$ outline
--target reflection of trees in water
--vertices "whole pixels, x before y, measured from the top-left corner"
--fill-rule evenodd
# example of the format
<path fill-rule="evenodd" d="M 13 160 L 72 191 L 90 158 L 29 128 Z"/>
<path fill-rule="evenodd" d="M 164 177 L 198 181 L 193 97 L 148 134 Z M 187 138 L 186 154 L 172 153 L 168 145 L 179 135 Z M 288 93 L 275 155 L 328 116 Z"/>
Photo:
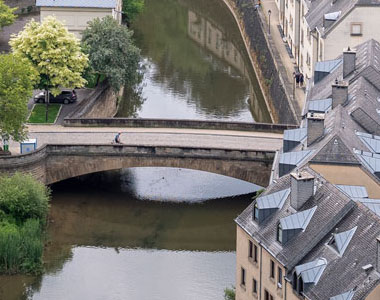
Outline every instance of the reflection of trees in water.
<path fill-rule="evenodd" d="M 200 47 L 188 38 L 188 8 L 183 5 L 179 5 L 177 0 L 166 0 L 158 1 L 148 0 L 144 12 L 135 24 L 135 34 L 138 44 L 142 49 L 143 55 L 151 58 L 157 69 L 152 76 L 152 80 L 159 83 L 167 89 L 186 98 L 190 102 L 195 103 L 198 109 L 223 117 L 228 112 L 229 116 L 247 107 L 245 101 L 249 92 L 245 79 L 240 76 L 231 76 L 231 66 Z M 222 21 L 228 29 L 222 38 L 228 38 L 239 35 L 237 29 L 231 31 L 231 27 L 235 27 L 232 17 L 225 7 L 214 7 L 215 1 L 197 1 L 206 5 L 207 13 Z M 189 1 L 180 1 L 189 6 L 195 6 Z M 208 6 L 205 2 L 211 2 Z"/>
<path fill-rule="evenodd" d="M 119 102 L 118 112 L 117 113 L 116 117 L 128 117 L 135 118 L 138 116 L 138 112 L 141 108 L 145 100 L 142 96 L 142 86 L 140 85 L 137 87 L 126 87 Z"/>

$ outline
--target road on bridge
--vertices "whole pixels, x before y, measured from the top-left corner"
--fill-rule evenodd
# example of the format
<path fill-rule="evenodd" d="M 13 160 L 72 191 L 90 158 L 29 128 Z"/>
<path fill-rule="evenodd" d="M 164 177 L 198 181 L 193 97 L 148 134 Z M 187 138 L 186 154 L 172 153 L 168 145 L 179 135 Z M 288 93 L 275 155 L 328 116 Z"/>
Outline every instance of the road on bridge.
<path fill-rule="evenodd" d="M 45 144 L 110 144 L 117 132 L 121 132 L 121 141 L 125 144 L 130 145 L 153 146 L 171 146 L 211 148 L 239 149 L 265 151 L 275 151 L 281 148 L 282 142 L 282 134 L 262 132 L 236 131 L 212 130 L 187 129 L 145 128 L 121 128 L 99 127 L 67 127 L 52 125 L 32 125 L 28 127 L 29 133 L 28 137 L 37 139 L 38 148 Z M 11 142 L 10 149 L 13 154 L 18 154 L 20 150 L 19 144 L 15 142 Z"/>

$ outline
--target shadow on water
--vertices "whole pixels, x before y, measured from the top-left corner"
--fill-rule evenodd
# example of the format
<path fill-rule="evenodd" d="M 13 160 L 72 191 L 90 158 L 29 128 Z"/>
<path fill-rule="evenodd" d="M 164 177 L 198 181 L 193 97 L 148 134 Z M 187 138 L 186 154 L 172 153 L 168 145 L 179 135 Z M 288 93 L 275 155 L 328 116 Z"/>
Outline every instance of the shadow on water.
<path fill-rule="evenodd" d="M 221 180 L 225 188 L 217 195 L 223 195 L 235 185 L 251 192 L 257 190 L 256 186 L 223 176 L 187 170 L 167 170 L 160 168 L 146 168 L 96 173 L 60 182 L 52 186 L 52 200 L 49 218 L 47 246 L 44 253 L 45 273 L 40 277 L 24 276 L 0 276 L 0 299 L 12 300 L 25 299 L 126 299 L 200 299 L 209 300 L 218 298 L 222 299 L 223 288 L 234 283 L 235 254 L 235 225 L 233 220 L 250 202 L 251 196 L 239 196 L 203 201 L 188 201 L 197 198 L 197 180 L 202 181 L 205 186 Z M 144 200 L 155 191 L 161 193 L 161 200 L 166 199 L 165 195 L 176 194 L 177 202 Z M 160 289 L 154 289 L 148 292 L 144 288 L 146 280 L 152 285 L 159 285 Z M 198 193 L 204 193 L 208 191 L 200 187 Z M 113 290 L 109 291 L 104 286 L 113 286 Z M 182 287 L 177 290 L 171 290 L 172 286 Z M 168 182 L 160 180 L 163 176 L 167 178 Z"/>

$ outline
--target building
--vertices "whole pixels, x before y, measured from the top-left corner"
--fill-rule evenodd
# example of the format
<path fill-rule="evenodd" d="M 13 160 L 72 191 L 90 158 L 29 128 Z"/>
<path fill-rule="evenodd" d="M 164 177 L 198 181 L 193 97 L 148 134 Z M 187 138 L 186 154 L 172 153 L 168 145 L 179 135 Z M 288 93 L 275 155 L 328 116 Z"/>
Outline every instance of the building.
<path fill-rule="evenodd" d="M 122 4 L 121 0 L 36 0 L 36 6 L 40 8 L 40 21 L 42 21 L 48 16 L 52 15 L 65 24 L 70 32 L 75 34 L 79 39 L 83 30 L 86 29 L 88 22 L 96 18 L 102 18 L 106 16 L 111 16 L 121 23 L 121 18 Z"/>
<path fill-rule="evenodd" d="M 286 39 L 292 51 L 296 63 L 304 74 L 306 78 L 310 79 L 313 75 L 315 63 L 324 60 L 332 60 L 341 53 L 342 49 L 349 47 L 354 47 L 370 39 L 374 39 L 380 42 L 380 33 L 377 29 L 379 23 L 378 16 L 380 12 L 380 0 L 278 0 L 276 2 L 280 12 L 280 23 Z"/>
<path fill-rule="evenodd" d="M 348 50 L 333 60 L 317 63 L 314 77 L 303 112 L 303 120 L 299 129 L 284 131 L 283 148 L 276 157 L 269 187 L 235 220 L 237 225 L 237 251 L 236 300 L 255 299 L 271 300 L 276 299 L 349 300 L 380 300 L 380 44 L 373 39 Z"/>

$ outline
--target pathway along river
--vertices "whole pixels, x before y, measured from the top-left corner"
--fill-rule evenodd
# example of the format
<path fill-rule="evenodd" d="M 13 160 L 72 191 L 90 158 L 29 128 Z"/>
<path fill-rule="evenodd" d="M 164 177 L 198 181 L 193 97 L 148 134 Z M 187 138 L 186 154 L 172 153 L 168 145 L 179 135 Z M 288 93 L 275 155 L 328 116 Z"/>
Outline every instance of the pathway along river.
<path fill-rule="evenodd" d="M 0 276 L 0 300 L 32 299 L 37 300 L 125 300 L 222 300 L 224 288 L 235 284 L 235 225 L 233 220 L 248 204 L 251 197 L 231 197 L 238 194 L 251 193 L 259 189 L 255 185 L 214 174 L 178 169 L 140 168 L 95 174 L 63 182 L 52 186 L 52 199 L 48 229 L 48 244 L 44 252 L 45 272 L 40 276 Z M 135 95 L 132 101 L 122 101 L 119 116 L 198 119 L 211 119 L 270 122 L 270 118 L 248 58 L 238 29 L 229 11 L 220 0 L 146 0 L 146 9 L 133 26 L 138 44 L 142 49 L 146 71 L 141 95 Z M 222 197 L 218 200 L 200 201 Z"/>
<path fill-rule="evenodd" d="M 191 119 L 272 122 L 241 36 L 233 16 L 225 5 L 222 0 L 145 0 L 146 4 L 144 12 L 135 22 L 133 28 L 137 45 L 142 49 L 143 63 L 145 67 L 145 73 L 140 94 L 132 96 L 129 90 L 125 93 L 119 109 L 118 116 L 125 117 Z"/>

